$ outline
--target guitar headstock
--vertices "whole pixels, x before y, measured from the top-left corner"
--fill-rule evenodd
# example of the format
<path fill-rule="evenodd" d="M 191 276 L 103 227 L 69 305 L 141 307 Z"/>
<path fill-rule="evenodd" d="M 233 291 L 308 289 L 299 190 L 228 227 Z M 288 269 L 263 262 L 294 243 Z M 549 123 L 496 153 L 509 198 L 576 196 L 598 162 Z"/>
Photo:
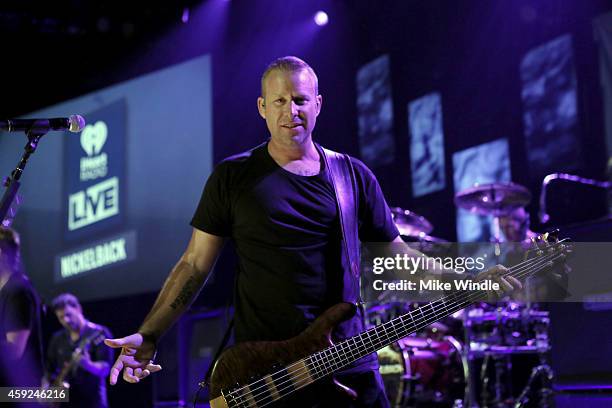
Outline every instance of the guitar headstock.
<path fill-rule="evenodd" d="M 543 256 L 547 254 L 554 254 L 565 255 L 572 251 L 569 245 L 570 241 L 568 238 L 560 239 L 559 236 L 559 230 L 557 229 L 552 231 L 539 234 L 530 238 L 530 247 L 526 252 L 525 259 Z"/>

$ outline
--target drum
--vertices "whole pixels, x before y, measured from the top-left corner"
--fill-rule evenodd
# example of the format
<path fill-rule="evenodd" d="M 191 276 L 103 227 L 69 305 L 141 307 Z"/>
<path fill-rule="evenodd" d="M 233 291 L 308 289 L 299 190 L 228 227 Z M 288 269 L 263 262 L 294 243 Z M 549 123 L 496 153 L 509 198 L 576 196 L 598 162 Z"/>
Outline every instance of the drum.
<path fill-rule="evenodd" d="M 390 402 L 393 407 L 401 407 L 452 406 L 457 400 L 462 401 L 465 395 L 467 372 L 467 363 L 462 357 L 462 344 L 450 335 L 438 340 L 417 336 L 410 336 L 378 351 L 380 370 Z"/>
<path fill-rule="evenodd" d="M 533 307 L 528 307 L 524 304 L 512 302 L 507 302 L 496 307 L 486 303 L 477 304 L 468 311 L 465 325 L 470 348 L 470 356 L 480 356 L 484 353 L 504 354 L 523 353 L 539 353 L 547 351 L 549 347 L 548 335 L 549 323 L 549 312 L 537 310 Z"/>

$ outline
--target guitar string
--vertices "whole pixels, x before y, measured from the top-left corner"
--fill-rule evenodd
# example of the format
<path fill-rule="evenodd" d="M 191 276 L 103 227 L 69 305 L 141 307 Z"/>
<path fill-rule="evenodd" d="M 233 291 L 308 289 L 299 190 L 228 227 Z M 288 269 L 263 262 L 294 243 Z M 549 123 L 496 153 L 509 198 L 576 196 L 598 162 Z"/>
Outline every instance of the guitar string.
<path fill-rule="evenodd" d="M 309 376 L 308 368 L 306 366 L 306 371 L 302 368 L 298 371 L 294 373 L 294 378 L 289 375 L 284 375 L 284 377 L 292 377 L 286 381 L 279 383 L 278 386 L 281 386 L 289 381 L 291 381 L 296 384 L 293 388 L 296 388 L 292 391 L 283 396 L 289 395 L 289 394 L 302 388 L 308 384 Z M 329 367 L 326 368 L 332 368 L 332 372 L 348 364 L 353 361 L 349 357 L 347 361 L 343 362 L 342 360 L 346 359 L 346 357 L 342 357 L 334 355 Z M 460 306 L 458 310 L 466 306 L 462 305 L 467 302 L 467 306 L 468 305 L 483 295 L 486 295 L 485 291 L 479 291 L 475 293 L 477 298 L 469 299 L 465 299 L 451 307 L 455 307 Z M 425 327 L 432 321 L 439 320 L 439 318 L 447 314 L 447 310 L 442 313 L 434 313 L 436 316 L 431 321 L 431 318 L 425 318 L 416 325 L 421 325 L 424 321 L 427 322 L 423 327 Z M 267 393 L 263 392 L 257 393 L 254 392 L 263 387 L 259 387 L 249 391 L 251 392 L 247 396 L 247 398 L 253 400 L 257 403 L 257 398 L 262 395 Z M 530 262 L 533 263 L 545 263 L 536 271 L 527 271 L 527 274 L 536 272 L 547 267 L 551 260 L 544 260 L 545 257 L 541 257 L 536 260 L 536 262 Z M 371 343 L 370 347 L 374 347 L 374 352 L 377 348 L 381 348 L 382 344 L 388 343 L 389 339 L 390 338 L 384 339 L 377 334 L 379 337 L 376 341 L 381 344 L 376 345 L 375 343 Z M 324 373 L 325 369 L 320 373 L 314 374 L 320 376 L 311 380 L 315 381 L 329 374 L 328 373 Z M 503 276 L 511 275 L 512 272 L 516 272 L 518 277 L 520 268 L 516 269 L 518 270 L 512 271 L 512 270 Z M 433 303 L 437 302 L 434 301 L 418 309 L 421 309 L 431 305 L 433 311 Z M 280 389 L 281 392 L 291 388 L 291 385 Z M 396 320 L 401 320 L 405 315 L 388 322 L 384 324 L 392 322 Z M 516 266 L 528 266 L 526 261 L 523 263 Z M 397 338 L 399 339 L 408 335 L 411 331 L 409 330 L 404 336 Z M 442 302 L 444 305 L 444 298 L 436 300 Z M 244 395 L 242 393 L 239 399 L 243 400 Z M 462 295 L 466 293 L 464 292 L 462 293 L 456 293 L 456 295 Z M 471 297 L 474 293 L 468 294 L 467 298 Z M 559 254 L 557 254 L 553 254 L 548 256 L 554 257 Z M 303 359 L 295 363 L 299 363 L 302 361 L 308 359 Z M 385 336 L 389 337 L 388 336 L 385 328 Z M 375 328 L 368 331 L 373 331 L 378 328 Z M 337 357 L 338 357 L 340 361 L 335 361 Z M 340 343 L 338 345 L 334 346 L 334 348 L 342 344 Z M 448 310 L 448 305 L 444 307 Z M 254 402 L 252 401 L 247 401 L 246 403 Z M 334 368 L 332 365 L 338 366 Z M 410 316 L 413 321 L 414 323 L 414 319 Z M 343 341 L 342 343 L 348 342 L 347 341 Z M 367 345 L 365 350 L 368 350 Z M 242 401 L 238 403 L 245 403 Z M 296 377 L 295 374 L 299 374 Z M 252 384 L 251 385 L 256 384 L 256 382 Z M 300 381 L 303 384 L 299 384 Z M 267 406 L 267 403 L 263 404 Z M 450 298 L 452 295 L 447 297 Z M 404 326 L 404 331 L 406 329 Z M 377 327 L 384 326 L 382 325 Z M 438 314 L 441 316 L 437 316 Z M 327 367 L 323 367 L 324 369 Z M 274 400 L 269 402 L 275 401 Z"/>
<path fill-rule="evenodd" d="M 369 346 L 369 348 L 374 347 L 374 351 L 381 346 L 375 344 L 375 342 L 383 344 L 389 341 L 390 336 L 397 335 L 397 323 L 402 321 L 405 316 L 410 316 L 413 325 L 420 325 L 427 321 L 436 321 L 447 314 L 448 309 L 459 306 L 465 303 L 469 304 L 477 300 L 477 298 L 486 295 L 485 291 L 477 291 L 468 295 L 467 297 L 456 304 L 450 304 L 456 300 L 451 298 L 465 295 L 465 292 L 458 292 L 431 302 L 419 308 L 412 312 L 408 313 L 367 331 L 363 332 L 364 335 L 371 331 L 377 336 L 373 343 L 368 334 L 368 341 L 372 342 Z M 338 355 L 334 356 L 332 350 L 335 349 L 341 353 L 346 353 L 344 346 L 351 346 L 347 343 L 354 338 L 349 338 L 329 348 L 318 352 L 307 358 L 299 360 L 293 364 L 285 368 L 287 370 L 299 364 L 303 364 L 312 363 L 315 370 L 321 369 L 321 373 L 316 372 L 315 375 L 321 375 L 313 381 L 329 374 L 321 374 L 331 367 L 334 371 L 355 360 L 354 355 L 350 356 L 347 355 L 343 356 Z M 548 266 L 553 258 L 559 256 L 556 252 L 525 261 L 509 269 L 509 272 L 502 275 L 502 277 L 516 275 L 517 277 L 523 273 L 522 268 L 526 268 L 527 274 L 534 273 Z M 307 382 L 309 372 L 307 367 L 298 370 L 291 374 L 285 374 L 275 381 L 287 379 L 279 383 L 276 389 L 290 381 L 294 382 L 300 382 L 302 376 Z M 257 393 L 258 390 L 268 386 L 263 378 L 249 385 L 249 391 L 248 399 L 256 399 L 260 396 L 266 394 L 266 391 Z M 435 315 L 432 320 L 432 315 L 426 317 L 423 316 L 416 319 L 412 317 L 412 313 L 418 310 L 423 315 L 423 309 L 430 307 L 432 312 L 438 305 L 434 307 L 436 302 L 441 302 L 445 310 L 439 310 L 443 313 L 436 311 L 432 314 Z M 325 367 L 324 361 L 322 366 L 317 366 L 317 361 L 312 360 L 312 356 L 318 356 L 329 350 L 331 355 L 323 357 L 331 358 L 329 367 Z M 226 395 L 225 398 L 229 397 L 234 401 L 237 399 L 233 395 L 236 395 L 243 399 L 244 394 L 236 394 L 246 388 L 246 385 L 244 387 L 234 390 Z M 532 264 L 545 263 L 536 271 L 530 271 Z M 261 386 L 250 390 L 250 387 L 255 385 L 259 382 L 264 382 Z M 377 332 L 381 327 L 386 339 Z M 405 337 L 412 332 L 418 329 L 410 331 L 397 339 Z M 362 341 L 365 352 L 369 349 Z M 387 328 L 391 329 L 396 333 L 388 333 Z M 357 346 L 357 350 L 361 353 L 361 346 Z M 284 391 L 291 387 L 284 387 L 280 391 Z M 466 299 L 473 295 L 477 295 L 472 299 Z M 400 331 L 407 331 L 404 326 Z M 274 373 L 269 376 L 282 372 L 278 371 Z M 466 306 L 460 306 L 459 310 Z M 431 323 L 427 322 L 425 326 Z M 552 258 L 547 260 L 546 257 Z M 296 390 L 303 386 L 299 386 Z"/>
<path fill-rule="evenodd" d="M 538 273 L 533 271 L 529 272 L 528 269 L 532 266 L 528 264 L 545 263 L 538 270 L 538 271 L 544 268 L 549 264 L 551 260 L 544 259 L 548 256 L 553 258 L 559 254 L 554 253 L 550 254 L 522 262 L 514 267 L 509 269 L 509 272 L 502 276 L 512 275 L 512 273 L 516 273 L 517 277 L 521 272 L 522 274 L 521 268 L 526 267 L 528 273 Z M 281 386 L 286 383 L 290 381 L 295 382 L 294 380 L 300 381 L 300 376 L 306 376 L 305 380 L 308 380 L 308 369 L 306 366 L 306 371 L 302 368 L 292 374 L 285 374 L 276 381 L 283 379 L 283 377 L 290 377 L 285 381 L 279 383 L 278 386 Z M 343 363 L 342 360 L 347 357 L 333 356 L 333 351 L 332 354 L 332 358 L 330 367 L 327 367 L 333 369 L 332 371 L 336 370 L 348 364 L 355 360 L 350 360 L 350 356 L 348 361 Z M 375 331 L 380 327 L 387 325 L 397 320 L 401 320 L 404 316 L 409 315 L 414 325 L 416 320 L 411 316 L 411 312 L 406 314 L 367 331 L 363 333 L 366 333 L 372 331 L 378 336 L 377 342 L 385 343 L 389 339 L 383 340 L 382 337 Z M 423 306 L 418 309 L 422 314 L 422 309 L 429 306 L 434 311 L 433 303 L 440 302 L 445 303 L 445 301 L 449 300 L 453 297 L 460 296 L 466 294 L 465 292 L 457 292 L 452 294 L 445 298 L 444 297 Z M 261 395 L 265 394 L 265 390 L 263 393 L 256 394 L 256 390 L 257 391 L 268 384 L 265 384 L 261 386 L 254 389 L 249 389 L 250 393 L 249 398 L 254 399 L 258 398 Z M 348 344 L 348 339 L 330 348 L 321 351 L 315 354 L 319 354 L 331 349 L 337 348 L 340 346 L 344 346 L 344 343 Z M 308 358 L 299 360 L 295 363 L 287 367 L 288 369 L 294 366 L 303 362 L 307 364 L 307 360 L 311 358 L 309 356 Z M 419 325 L 431 318 L 427 317 L 417 318 L 418 323 L 415 324 Z M 477 291 L 476 293 L 477 297 L 479 297 L 486 293 L 483 291 Z M 228 394 L 228 396 L 241 390 L 247 387 L 242 387 L 241 389 L 235 390 Z M 457 307 L 467 300 L 463 300 L 459 303 L 450 307 Z M 380 346 L 373 343 L 369 347 L 375 346 L 374 351 Z M 257 382 L 266 381 L 262 379 L 251 384 L 249 387 L 255 385 Z M 437 311 L 433 321 L 439 320 Z M 476 297 L 472 300 L 468 300 L 468 304 L 476 300 Z M 335 368 L 331 366 L 332 365 L 337 365 L 339 364 L 343 364 Z M 291 387 L 285 387 L 280 391 L 284 391 Z M 446 315 L 447 310 L 445 312 L 440 314 L 440 316 Z M 385 336 L 389 337 L 385 329 Z M 336 357 L 340 359 L 340 361 L 335 361 Z M 339 351 L 343 352 L 345 350 L 343 348 Z M 270 375 L 278 374 L 280 371 L 277 372 Z M 328 374 L 325 374 L 318 378 L 321 378 Z M 244 394 L 240 394 L 241 400 Z M 368 347 L 364 345 L 366 350 L 368 350 Z M 445 310 L 446 309 L 450 308 L 447 306 L 445 306 Z M 463 306 L 458 309 L 459 310 L 466 306 Z M 406 336 L 404 336 L 397 338 L 399 339 Z M 406 334 L 406 335 L 410 334 L 410 331 Z M 299 375 L 295 376 L 296 372 Z M 469 293 L 467 297 L 471 296 Z M 323 366 L 324 371 L 326 367 Z M 425 326 L 429 324 L 428 322 Z M 396 323 L 391 324 L 395 325 Z"/>
<path fill-rule="evenodd" d="M 302 375 L 295 377 L 292 385 L 281 389 L 279 393 L 288 390 L 290 391 L 281 397 L 284 397 L 303 388 L 313 382 L 330 374 L 327 372 L 317 373 L 313 376 L 309 376 L 309 373 L 302 370 Z M 254 403 L 259 407 L 263 407 L 278 400 L 273 399 L 269 401 L 265 401 L 271 397 L 266 395 L 258 401 L 259 396 L 266 394 L 263 392 L 253 396 L 247 395 L 247 401 L 240 402 L 249 405 Z M 346 358 L 344 357 L 337 361 L 330 362 L 337 367 L 323 367 L 326 368 L 331 368 L 333 372 L 347 365 L 354 360 L 341 361 Z M 369 347 L 374 347 L 374 350 L 384 347 L 384 344 L 389 342 L 389 339 L 384 339 L 380 338 L 376 341 L 381 344 L 372 343 Z M 474 302 L 474 299 L 470 299 L 459 303 L 453 306 L 461 306 L 460 309 Z M 431 323 L 446 315 L 446 313 L 443 313 L 426 322 L 421 328 L 426 326 Z M 547 267 L 543 266 L 538 269 L 538 271 Z M 407 336 L 401 336 L 400 339 Z M 239 397 L 243 399 L 244 395 Z M 410 334 L 409 330 L 406 335 Z M 288 389 L 293 388 L 293 390 Z"/>

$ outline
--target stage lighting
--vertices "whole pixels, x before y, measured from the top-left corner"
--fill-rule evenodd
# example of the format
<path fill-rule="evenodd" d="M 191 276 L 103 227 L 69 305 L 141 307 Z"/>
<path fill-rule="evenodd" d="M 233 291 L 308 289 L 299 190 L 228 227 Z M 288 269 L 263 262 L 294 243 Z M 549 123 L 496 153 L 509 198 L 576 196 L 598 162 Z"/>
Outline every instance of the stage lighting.
<path fill-rule="evenodd" d="M 181 21 L 186 24 L 189 20 L 190 12 L 188 7 L 185 7 L 182 14 Z"/>
<path fill-rule="evenodd" d="M 315 14 L 314 19 L 315 23 L 319 26 L 324 26 L 327 24 L 329 19 L 327 13 L 326 13 L 323 11 L 319 11 Z"/>

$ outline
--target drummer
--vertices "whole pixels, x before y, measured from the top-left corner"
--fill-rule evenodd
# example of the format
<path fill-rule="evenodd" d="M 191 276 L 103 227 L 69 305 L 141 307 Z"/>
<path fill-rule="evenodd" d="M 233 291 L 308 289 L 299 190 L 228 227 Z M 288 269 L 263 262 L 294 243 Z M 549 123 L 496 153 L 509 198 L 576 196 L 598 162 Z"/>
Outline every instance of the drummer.
<path fill-rule="evenodd" d="M 529 214 L 524 207 L 519 207 L 508 213 L 500 216 L 499 221 L 500 228 L 504 235 L 507 242 L 524 242 L 528 243 L 538 235 L 530 229 L 530 219 Z"/>
<path fill-rule="evenodd" d="M 530 282 L 526 286 L 523 294 L 514 294 L 513 299 L 521 301 L 527 300 L 538 301 L 544 301 L 559 300 L 564 298 L 568 295 L 567 291 L 569 267 L 565 262 L 559 266 L 557 266 L 549 273 L 542 276 L 532 277 Z M 521 261 L 524 255 L 524 251 L 529 249 L 531 245 L 532 239 L 539 235 L 530 229 L 530 219 L 529 214 L 524 207 L 519 207 L 499 217 L 499 222 L 500 228 L 506 238 L 506 242 L 516 243 L 520 243 L 520 249 L 517 247 L 518 253 L 510 253 L 506 259 L 506 264 L 512 265 Z M 512 260 L 513 256 L 517 259 Z"/>

